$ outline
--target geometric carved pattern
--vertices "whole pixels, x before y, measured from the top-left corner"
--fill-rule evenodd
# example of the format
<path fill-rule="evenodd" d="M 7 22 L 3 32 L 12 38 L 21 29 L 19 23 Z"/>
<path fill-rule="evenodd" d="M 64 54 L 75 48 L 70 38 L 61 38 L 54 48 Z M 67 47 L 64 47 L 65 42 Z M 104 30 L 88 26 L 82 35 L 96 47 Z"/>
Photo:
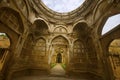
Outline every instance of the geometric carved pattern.
<path fill-rule="evenodd" d="M 86 57 L 85 54 L 86 56 L 86 51 L 84 50 L 86 50 L 83 44 L 80 40 L 78 40 L 74 42 L 73 51 L 74 58 L 76 59 L 75 62 L 82 63 L 86 62 L 84 61 Z"/>
<path fill-rule="evenodd" d="M 73 46 L 74 50 L 74 55 L 77 56 L 81 56 L 81 58 L 84 54 L 85 52 L 84 48 L 85 49 L 83 45 L 80 41 L 79 42 L 78 40 L 74 42 L 74 48 Z"/>
<path fill-rule="evenodd" d="M 0 21 L 3 22 L 3 23 L 8 25 L 8 27 L 9 27 L 16 32 L 22 32 L 23 31 L 21 27 L 20 29 L 20 23 L 19 25 L 20 21 L 17 16 L 19 15 L 14 14 L 15 12 L 5 8 L 4 10 L 4 8 L 0 10 Z M 23 27 L 23 26 L 22 25 L 22 27 Z"/>

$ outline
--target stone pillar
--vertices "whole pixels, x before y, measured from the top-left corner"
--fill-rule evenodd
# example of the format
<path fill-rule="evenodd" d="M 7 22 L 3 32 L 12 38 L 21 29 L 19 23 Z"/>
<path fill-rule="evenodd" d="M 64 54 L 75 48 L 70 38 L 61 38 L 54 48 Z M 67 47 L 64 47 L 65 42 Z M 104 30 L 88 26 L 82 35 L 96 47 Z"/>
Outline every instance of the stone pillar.
<path fill-rule="evenodd" d="M 69 44 L 68 49 L 68 54 L 67 52 L 68 56 L 68 61 L 66 65 L 66 74 L 70 75 L 69 74 L 70 71 L 71 73 L 71 63 L 72 65 L 71 61 L 73 54 L 73 45 L 71 44 Z"/>

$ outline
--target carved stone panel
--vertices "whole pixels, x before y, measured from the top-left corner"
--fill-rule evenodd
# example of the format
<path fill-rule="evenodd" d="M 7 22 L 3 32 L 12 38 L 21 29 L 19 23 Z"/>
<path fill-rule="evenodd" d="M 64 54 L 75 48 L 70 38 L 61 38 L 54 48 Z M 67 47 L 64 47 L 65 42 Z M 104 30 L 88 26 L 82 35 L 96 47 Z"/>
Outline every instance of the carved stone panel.
<path fill-rule="evenodd" d="M 85 53 L 85 49 L 82 43 L 78 40 L 74 42 L 74 48 L 73 46 L 74 50 L 73 49 L 74 56 L 78 57 L 76 56 L 83 57 L 84 57 Z"/>
<path fill-rule="evenodd" d="M 43 39 L 39 39 L 36 43 L 34 47 L 34 53 L 37 54 L 42 55 L 40 56 L 45 56 L 46 54 L 46 41 Z"/>
<path fill-rule="evenodd" d="M 2 8 L 4 9 L 0 10 L 0 21 L 5 24 L 13 30 L 18 33 L 23 31 L 22 28 L 23 26 L 20 27 L 20 23 L 19 25 L 20 19 L 18 17 L 17 13 L 11 10 L 4 8 L 6 9 Z M 22 24 L 22 23 L 21 22 L 21 24 Z"/>

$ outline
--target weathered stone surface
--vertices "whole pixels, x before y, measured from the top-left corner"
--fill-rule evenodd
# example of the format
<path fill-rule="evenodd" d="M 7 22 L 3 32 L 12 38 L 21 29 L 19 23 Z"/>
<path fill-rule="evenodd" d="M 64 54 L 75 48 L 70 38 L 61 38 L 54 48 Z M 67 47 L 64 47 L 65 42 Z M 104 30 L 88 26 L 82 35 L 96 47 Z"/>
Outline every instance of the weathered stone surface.
<path fill-rule="evenodd" d="M 80 76 L 79 79 L 80 80 L 82 76 L 88 78 L 92 78 L 92 80 L 111 80 L 120 79 L 120 72 L 119 74 L 120 67 L 119 65 L 120 61 L 119 57 L 119 53 L 115 54 L 109 54 L 109 47 L 111 42 L 116 39 L 120 38 L 120 25 L 117 26 L 117 27 L 106 34 L 105 35 L 101 35 L 102 30 L 105 23 L 108 18 L 113 15 L 118 14 L 120 13 L 120 7 L 119 0 L 86 0 L 84 4 L 79 8 L 69 13 L 64 14 L 57 13 L 48 9 L 44 6 L 43 6 L 41 1 L 37 0 L 22 0 L 18 1 L 14 0 L 1 0 L 0 3 L 0 33 L 6 33 L 10 41 L 10 45 L 7 49 L 6 53 L 1 53 L 3 52 L 1 49 L 0 54 L 0 67 L 1 65 L 0 72 L 1 70 L 0 76 L 0 80 L 10 80 L 14 78 L 15 77 L 29 76 L 40 75 L 44 74 L 45 75 L 49 75 L 52 67 L 57 63 L 61 63 L 64 68 L 66 74 L 64 75 L 70 76 L 68 75 L 77 77 Z M 114 61 L 117 64 L 113 65 Z M 0 48 L 2 48 L 3 49 L 4 48 L 0 46 Z M 55 78 L 50 78 L 53 79 L 57 79 Z M 113 61 L 111 60 L 114 59 Z"/>

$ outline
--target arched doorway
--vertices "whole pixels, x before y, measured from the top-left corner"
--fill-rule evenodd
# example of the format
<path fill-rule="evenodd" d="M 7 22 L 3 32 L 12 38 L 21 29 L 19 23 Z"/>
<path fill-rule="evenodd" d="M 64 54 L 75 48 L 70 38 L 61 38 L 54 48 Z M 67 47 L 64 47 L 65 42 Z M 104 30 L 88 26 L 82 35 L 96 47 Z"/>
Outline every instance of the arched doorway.
<path fill-rule="evenodd" d="M 61 36 L 57 36 L 59 37 L 54 38 L 51 44 L 50 53 L 51 51 L 50 56 L 50 63 L 62 63 L 66 64 L 68 61 L 68 41 L 63 37 Z"/>
<path fill-rule="evenodd" d="M 110 56 L 109 57 L 112 68 L 113 74 L 115 78 L 116 79 L 120 79 L 120 39 L 116 39 L 112 41 L 109 46 L 109 54 Z"/>
<path fill-rule="evenodd" d="M 62 63 L 62 57 L 61 53 L 58 53 L 56 59 L 56 63 Z"/>
<path fill-rule="evenodd" d="M 6 33 L 0 33 L 0 72 L 4 66 L 4 64 L 6 61 L 6 59 L 8 55 L 10 44 L 10 40 L 7 35 Z"/>
<path fill-rule="evenodd" d="M 50 57 L 49 62 L 50 60 L 51 71 L 50 69 L 51 73 L 49 74 L 56 75 L 63 75 L 61 76 L 65 75 L 66 68 L 68 61 L 69 56 L 68 58 L 69 54 L 68 52 L 69 48 L 68 50 L 69 46 L 68 48 L 68 43 L 67 39 L 62 36 L 58 36 L 56 37 L 52 40 L 50 51 L 51 52 L 49 56 Z"/>

